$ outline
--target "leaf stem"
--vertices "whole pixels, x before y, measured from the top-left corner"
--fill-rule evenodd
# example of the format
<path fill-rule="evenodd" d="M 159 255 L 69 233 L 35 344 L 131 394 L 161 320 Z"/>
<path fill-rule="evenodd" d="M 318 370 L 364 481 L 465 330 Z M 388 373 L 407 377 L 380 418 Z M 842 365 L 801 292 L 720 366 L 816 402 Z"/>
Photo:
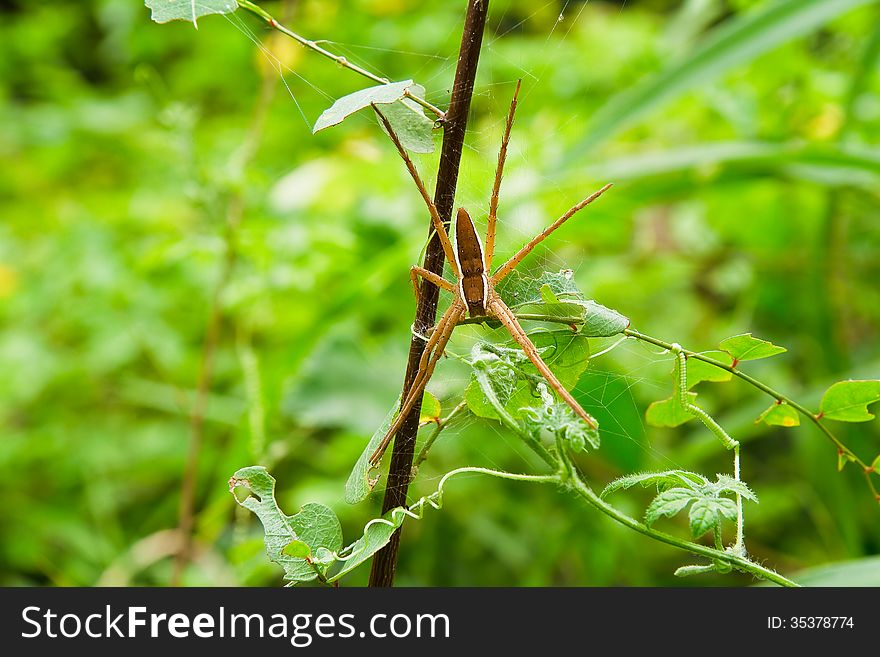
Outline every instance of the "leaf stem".
<path fill-rule="evenodd" d="M 813 413 L 806 408 L 775 389 L 742 372 L 738 368 L 697 352 L 681 349 L 682 353 L 688 358 L 693 358 L 727 371 L 777 400 L 790 406 L 817 426 L 822 433 L 835 445 L 840 453 L 861 467 L 868 485 L 875 498 L 880 501 L 877 490 L 871 478 L 871 468 L 835 436 L 821 420 L 819 415 Z M 647 335 L 628 327 L 622 332 L 626 336 L 649 343 L 667 350 L 673 352 L 675 348 L 673 344 Z"/>
<path fill-rule="evenodd" d="M 357 65 L 352 63 L 345 57 L 329 51 L 313 40 L 308 39 L 281 24 L 270 14 L 261 7 L 248 0 L 237 0 L 238 6 L 258 16 L 267 22 L 269 26 L 293 39 L 303 46 L 333 61 L 338 65 L 354 72 L 378 84 L 386 85 L 391 83 L 390 79 L 378 76 Z M 445 119 L 445 112 L 424 99 L 407 90 L 404 94 L 405 96 L 434 114 L 440 119 Z"/>
<path fill-rule="evenodd" d="M 518 434 L 523 441 L 543 460 L 552 468 L 558 467 L 558 458 L 549 452 L 539 438 L 524 430 L 520 426 L 509 414 L 500 402 L 489 378 L 488 372 L 484 364 L 480 362 L 472 363 L 474 375 L 484 395 L 498 416 L 502 424 Z"/>
<path fill-rule="evenodd" d="M 417 468 L 427 459 L 429 451 L 440 434 L 456 416 L 467 408 L 467 402 L 463 400 L 445 417 L 438 420 L 434 429 L 425 442 L 414 462 L 413 469 Z"/>
<path fill-rule="evenodd" d="M 749 573 L 757 578 L 767 580 L 786 587 L 798 587 L 798 584 L 774 571 L 751 561 L 747 558 L 725 550 L 720 550 L 682 539 L 651 528 L 623 513 L 601 499 L 583 480 L 580 476 L 574 476 L 567 483 L 567 487 L 584 500 L 604 514 L 618 522 L 648 537 L 697 555 L 703 556 L 711 560 L 725 563 L 738 570 Z"/>

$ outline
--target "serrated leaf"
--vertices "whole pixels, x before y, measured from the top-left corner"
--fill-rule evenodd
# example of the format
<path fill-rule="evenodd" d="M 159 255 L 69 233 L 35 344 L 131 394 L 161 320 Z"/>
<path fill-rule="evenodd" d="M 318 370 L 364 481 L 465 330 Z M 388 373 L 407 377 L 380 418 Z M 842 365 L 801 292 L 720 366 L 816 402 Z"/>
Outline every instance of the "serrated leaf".
<path fill-rule="evenodd" d="M 733 376 L 731 372 L 715 366 L 695 358 L 689 358 L 687 361 L 687 386 L 689 390 L 699 383 L 704 381 L 713 382 L 725 382 L 730 380 Z M 721 351 L 708 351 L 701 354 L 702 355 L 713 358 L 728 365 L 732 365 L 732 357 L 728 353 Z"/>
<path fill-rule="evenodd" d="M 569 448 L 574 452 L 586 452 L 588 448 L 598 449 L 600 445 L 600 437 L 598 429 L 588 426 L 566 403 L 558 403 L 546 404 L 539 408 L 527 408 L 523 410 L 523 418 L 527 430 L 537 436 L 543 429 L 569 443 Z"/>
<path fill-rule="evenodd" d="M 718 346 L 722 351 L 726 352 L 734 359 L 734 363 L 750 360 L 762 359 L 786 352 L 786 348 L 775 345 L 770 342 L 753 337 L 751 333 L 744 334 L 733 336 L 722 341 Z"/>
<path fill-rule="evenodd" d="M 774 403 L 768 408 L 757 418 L 756 423 L 764 422 L 768 425 L 773 426 L 794 427 L 800 425 L 800 420 L 798 412 L 788 404 L 781 403 Z"/>
<path fill-rule="evenodd" d="M 290 545 L 294 553 L 299 554 L 303 551 L 302 544 L 313 554 L 320 548 L 336 553 L 342 546 L 342 530 L 338 519 L 331 509 L 321 504 L 311 503 L 304 505 L 298 514 L 286 516 L 279 507 L 275 498 L 275 480 L 263 466 L 251 466 L 237 471 L 229 481 L 230 491 L 243 486 L 251 493 L 243 499 L 234 496 L 238 504 L 256 514 L 264 528 L 264 538 L 268 559 L 284 568 L 284 578 L 294 583 L 317 579 L 316 568 L 324 574 L 331 563 L 309 564 L 306 559 L 284 552 Z"/>
<path fill-rule="evenodd" d="M 850 380 L 835 383 L 825 392 L 820 403 L 820 413 L 823 418 L 848 422 L 862 422 L 874 419 L 875 415 L 868 410 L 868 405 L 880 400 L 880 380 Z"/>
<path fill-rule="evenodd" d="M 356 568 L 389 543 L 393 534 L 402 524 L 406 516 L 399 507 L 390 511 L 381 517 L 387 522 L 373 521 L 369 523 L 363 536 L 343 551 L 343 556 L 349 555 L 343 562 L 342 568 L 333 577 L 334 581 Z"/>
<path fill-rule="evenodd" d="M 372 104 L 385 105 L 402 99 L 409 88 L 414 84 L 411 79 L 399 82 L 369 87 L 337 99 L 332 106 L 323 112 L 317 120 L 313 129 L 313 133 L 331 127 L 340 123 L 352 114 L 371 106 Z"/>
<path fill-rule="evenodd" d="M 432 153 L 435 147 L 433 138 L 434 126 L 434 121 L 425 115 L 422 107 L 408 98 L 403 98 L 392 103 L 383 105 L 381 112 L 391 125 L 404 148 L 409 151 L 422 154 Z M 421 85 L 413 84 L 409 89 L 410 93 L 424 99 L 425 89 Z M 385 132 L 385 125 L 377 118 L 381 129 Z"/>
<path fill-rule="evenodd" d="M 650 426 L 675 428 L 693 419 L 693 416 L 684 409 L 676 393 L 669 398 L 660 401 L 656 401 L 650 404 L 645 414 L 646 421 Z M 691 402 L 697 397 L 696 393 L 688 392 L 688 397 Z"/>
<path fill-rule="evenodd" d="M 390 427 L 396 416 L 400 405 L 400 397 L 386 415 L 383 421 L 371 437 L 356 462 L 346 482 L 344 490 L 344 498 L 347 503 L 356 504 L 366 499 L 374 487 L 378 479 L 370 477 L 371 467 L 368 459 L 376 449 Z"/>
<path fill-rule="evenodd" d="M 650 526 L 658 519 L 663 516 L 671 517 L 675 515 L 683 509 L 691 502 L 698 498 L 693 490 L 682 488 L 672 488 L 662 492 L 654 498 L 648 507 L 645 514 L 645 523 Z"/>
<path fill-rule="evenodd" d="M 203 16 L 217 14 L 228 14 L 237 10 L 238 4 L 233 0 L 146 0 L 144 5 L 151 10 L 151 19 L 157 23 L 165 23 L 175 20 L 183 20 L 192 23 L 197 28 L 197 19 Z"/>
<path fill-rule="evenodd" d="M 718 474 L 715 482 L 708 482 L 704 489 L 709 492 L 716 495 L 721 494 L 726 492 L 739 494 L 745 499 L 757 502 L 757 497 L 753 491 L 741 480 L 735 479 L 727 475 Z"/>
<path fill-rule="evenodd" d="M 708 480 L 699 474 L 682 470 L 671 470 L 669 471 L 638 473 L 621 477 L 608 484 L 599 496 L 603 498 L 610 493 L 620 489 L 627 489 L 637 484 L 646 487 L 653 484 L 659 489 L 663 490 L 683 484 L 689 488 L 699 487 L 709 484 Z"/>
<path fill-rule="evenodd" d="M 699 537 L 720 524 L 722 518 L 735 519 L 737 510 L 736 505 L 732 500 L 725 498 L 701 498 L 694 501 L 689 512 L 689 521 L 691 533 L 694 538 Z"/>
<path fill-rule="evenodd" d="M 588 365 L 590 351 L 587 337 L 569 330 L 536 331 L 529 336 L 547 365 L 562 385 L 567 389 L 573 388 Z M 499 367 L 493 370 L 493 374 L 496 378 L 511 377 L 502 382 L 506 387 L 503 396 L 499 393 L 499 398 L 506 411 L 514 418 L 521 418 L 523 409 L 537 406 L 542 402 L 532 382 L 505 367 Z M 476 379 L 473 375 L 463 395 L 470 409 L 475 415 L 492 419 L 499 419 L 496 412 L 483 393 Z M 540 377 L 538 371 L 519 349 L 517 343 L 511 343 L 511 353 L 518 354 L 517 366 L 524 372 L 535 377 Z"/>

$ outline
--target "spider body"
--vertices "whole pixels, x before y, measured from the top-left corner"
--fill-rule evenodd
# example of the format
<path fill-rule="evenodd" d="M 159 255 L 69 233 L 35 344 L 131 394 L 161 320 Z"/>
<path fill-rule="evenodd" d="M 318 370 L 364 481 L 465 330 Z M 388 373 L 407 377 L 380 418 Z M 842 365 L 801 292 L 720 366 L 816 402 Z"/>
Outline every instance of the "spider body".
<path fill-rule="evenodd" d="M 455 238 L 455 248 L 456 259 L 461 275 L 458 287 L 461 299 L 468 308 L 468 312 L 471 317 L 483 316 L 487 315 L 487 304 L 489 297 L 489 285 L 484 256 L 483 247 L 472 219 L 464 208 L 459 208 L 456 219 Z"/>
<path fill-rule="evenodd" d="M 495 286 L 517 266 L 535 247 L 575 214 L 611 187 L 609 183 L 574 206 L 528 243 L 493 273 L 491 269 L 495 246 L 497 212 L 502 174 L 520 87 L 518 82 L 509 112 L 497 164 L 488 217 L 485 250 L 472 219 L 463 207 L 458 210 L 455 222 L 455 245 L 450 239 L 445 226 L 416 169 L 389 122 L 375 104 L 374 109 L 401 156 L 429 211 L 433 228 L 441 242 L 445 257 L 457 281 L 453 283 L 434 272 L 418 266 L 411 267 L 411 277 L 415 295 L 420 297 L 418 277 L 453 294 L 452 303 L 437 321 L 427 340 L 415 378 L 402 400 L 398 414 L 369 460 L 376 467 L 390 442 L 422 395 L 425 387 L 442 355 L 456 325 L 467 316 L 494 318 L 502 324 L 550 386 L 580 418 L 595 430 L 598 425 L 556 378 L 543 359 L 512 311 L 495 291 Z"/>

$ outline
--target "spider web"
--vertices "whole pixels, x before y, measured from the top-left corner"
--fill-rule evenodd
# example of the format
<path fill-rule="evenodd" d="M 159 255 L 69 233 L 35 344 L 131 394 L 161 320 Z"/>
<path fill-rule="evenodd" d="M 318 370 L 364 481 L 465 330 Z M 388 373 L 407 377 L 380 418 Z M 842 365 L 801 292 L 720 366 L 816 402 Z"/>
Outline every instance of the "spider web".
<path fill-rule="evenodd" d="M 518 78 L 526 82 L 518 105 L 541 107 L 544 87 L 552 84 L 552 69 L 571 34 L 579 29 L 590 0 L 552 0 L 530 6 L 526 14 L 507 19 L 521 5 L 507 3 L 499 16 L 494 16 L 484 39 L 482 61 L 493 58 L 515 72 L 511 77 L 477 82 L 474 102 L 489 108 L 488 117 L 470 122 L 462 172 L 473 162 L 480 161 L 481 174 L 460 176 L 457 201 L 469 207 L 481 233 L 488 210 L 495 155 L 503 132 L 507 108 Z M 602 450 L 614 443 L 627 444 L 644 453 L 645 460 L 664 468 L 677 468 L 682 466 L 648 441 L 653 431 L 644 424 L 643 412 L 649 401 L 670 395 L 670 356 L 631 341 L 615 344 L 617 339 L 591 339 L 593 357 L 577 391 L 588 412 L 601 416 Z M 518 139 L 515 123 L 502 185 L 496 263 L 503 262 L 504 251 L 512 252 L 591 190 L 581 190 L 581 197 L 571 197 L 571 188 L 532 164 L 525 139 Z M 403 48 L 325 39 L 317 42 L 380 77 L 394 78 L 391 72 L 378 68 L 372 55 L 391 52 L 406 62 L 407 75 L 427 89 L 426 100 L 443 107 L 457 60 L 445 53 L 413 51 Z M 310 131 L 315 117 L 307 116 L 299 99 L 306 95 L 318 95 L 329 106 L 335 98 L 303 74 L 286 65 L 264 42 L 266 32 L 255 33 L 250 21 L 232 13 L 224 18 L 253 43 L 280 79 L 305 128 Z M 571 269 L 574 281 L 581 278 L 582 263 L 561 258 L 557 252 L 578 252 L 579 246 L 562 231 L 552 237 L 552 248 L 537 248 L 509 279 L 508 286 L 531 286 L 543 273 Z M 468 413 L 442 434 L 434 449 L 441 449 L 444 442 L 478 431 L 505 445 L 524 462 L 531 459 L 531 452 L 521 441 L 496 422 L 480 419 Z M 442 400 L 445 414 L 457 404 L 470 379 L 469 369 L 454 358 L 445 358 L 426 388 Z M 534 53 L 510 53 L 504 47 L 505 39 L 548 10 L 557 12 L 543 39 L 544 57 L 535 57 Z M 502 329 L 493 333 L 484 327 L 459 326 L 446 352 L 466 356 L 477 339 L 506 343 L 510 338 Z M 495 450 L 485 449 L 477 442 L 468 446 L 487 466 L 502 469 L 510 465 L 498 462 Z M 540 189 L 542 195 L 558 197 L 556 216 L 548 213 L 540 204 L 528 200 L 529 193 Z M 635 423 L 622 423 L 614 411 L 622 404 L 637 409 Z M 433 188 L 434 165 L 417 158 L 416 162 L 429 189 Z M 411 201 L 418 230 L 424 230 L 424 209 L 414 192 Z M 459 32 L 460 25 L 451 22 L 445 42 Z M 319 65 L 328 65 L 317 54 L 305 53 Z M 423 478 L 430 486 L 440 474 Z M 440 313 L 449 301 L 441 301 Z"/>

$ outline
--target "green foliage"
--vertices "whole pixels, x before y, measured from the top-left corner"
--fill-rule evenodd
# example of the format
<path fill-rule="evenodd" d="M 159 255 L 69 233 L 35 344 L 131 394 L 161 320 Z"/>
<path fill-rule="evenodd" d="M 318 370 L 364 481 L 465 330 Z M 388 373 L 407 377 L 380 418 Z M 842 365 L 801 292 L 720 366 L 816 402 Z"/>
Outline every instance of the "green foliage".
<path fill-rule="evenodd" d="M 502 283 L 499 291 L 502 297 L 511 308 L 515 308 L 518 315 L 525 318 L 538 319 L 543 316 L 578 327 L 579 333 L 586 337 L 610 337 L 619 334 L 630 326 L 630 320 L 615 310 L 606 307 L 592 300 L 587 300 L 572 279 L 573 271 L 545 272 L 535 278 L 524 276 L 514 270 Z"/>
<path fill-rule="evenodd" d="M 182 20 L 191 22 L 198 29 L 197 19 L 203 16 L 215 14 L 226 14 L 234 12 L 239 7 L 234 0 L 146 0 L 145 5 L 151 9 L 151 19 L 158 23 L 165 23 L 175 20 Z"/>
<path fill-rule="evenodd" d="M 774 403 L 764 411 L 755 422 L 763 422 L 770 426 L 794 427 L 800 425 L 800 418 L 798 412 L 788 404 L 782 403 Z"/>
<path fill-rule="evenodd" d="M 784 347 L 780 347 L 771 343 L 752 336 L 750 332 L 728 338 L 724 340 L 719 344 L 719 348 L 730 355 L 734 359 L 734 363 L 742 361 L 764 359 L 787 351 Z"/>
<path fill-rule="evenodd" d="M 356 504 L 364 500 L 372 490 L 377 482 L 377 475 L 371 475 L 371 468 L 369 462 L 369 457 L 376 449 L 396 417 L 400 402 L 399 398 L 385 417 L 361 452 L 345 483 L 345 501 L 351 504 Z"/>
<path fill-rule="evenodd" d="M 313 133 L 337 125 L 353 114 L 369 107 L 374 104 L 378 105 L 389 104 L 403 99 L 406 91 L 416 86 L 412 80 L 404 80 L 404 81 L 383 85 L 372 86 L 352 93 L 337 99 L 332 106 L 324 111 L 315 123 Z"/>
<path fill-rule="evenodd" d="M 617 490 L 639 485 L 643 487 L 656 486 L 660 492 L 649 505 L 645 514 L 645 523 L 650 526 L 662 517 L 673 517 L 690 505 L 689 524 L 692 537 L 697 538 L 709 531 L 719 529 L 723 520 L 736 521 L 737 507 L 735 501 L 724 495 L 739 495 L 744 499 L 757 502 L 756 496 L 743 482 L 721 474 L 717 475 L 714 482 L 696 473 L 678 470 L 653 473 L 643 473 L 622 477 L 609 484 L 602 492 L 602 498 Z"/>
<path fill-rule="evenodd" d="M 497 346 L 479 343 L 472 350 L 471 359 L 484 362 L 489 370 L 492 383 L 501 404 L 510 416 L 518 419 L 528 407 L 542 404 L 538 386 L 543 380 L 537 370 L 516 343 L 511 342 L 506 346 Z M 586 337 L 570 330 L 542 330 L 533 332 L 529 336 L 537 348 L 542 358 L 563 386 L 567 388 L 573 388 L 589 363 L 589 342 Z M 472 413 L 480 417 L 498 419 L 498 414 L 487 399 L 474 376 L 465 391 L 464 396 Z"/>
<path fill-rule="evenodd" d="M 706 362 L 695 358 L 690 358 L 687 363 L 687 389 L 689 390 L 699 383 L 704 381 L 713 382 L 725 382 L 730 381 L 733 375 L 728 371 Z M 717 360 L 727 365 L 732 365 L 732 356 L 726 352 L 720 351 L 708 351 L 706 352 L 701 352 L 701 355 Z"/>
<path fill-rule="evenodd" d="M 880 380 L 871 380 L 855 381 L 851 380 L 838 382 L 833 385 L 825 392 L 820 403 L 820 414 L 827 419 L 849 422 L 864 422 L 875 418 L 874 414 L 869 411 L 867 407 L 880 399 Z"/>
<path fill-rule="evenodd" d="M 649 425 L 657 427 L 667 427 L 672 428 L 680 426 L 695 417 L 682 405 L 680 395 L 674 393 L 671 397 L 661 401 L 652 402 L 645 413 L 646 420 Z M 692 404 L 696 398 L 698 393 L 688 392 L 687 395 Z"/>
<path fill-rule="evenodd" d="M 197 484 L 195 559 L 184 584 L 277 586 L 281 569 L 266 561 L 261 524 L 226 493 L 226 477 L 246 463 L 261 463 L 277 477 L 280 506 L 311 500 L 333 507 L 348 535 L 379 514 L 376 499 L 352 507 L 343 502 L 345 478 L 401 387 L 413 305 L 406 269 L 417 260 L 426 232 L 425 209 L 369 111 L 313 138 L 310 127 L 330 103 L 369 83 L 273 31 L 247 12 L 189 25 L 155 26 L 141 3 L 86 0 L 75 3 L 13 2 L 0 23 L 0 371 L 0 466 L 18 475 L 0 515 L 0 584 L 10 586 L 168 585 L 172 569 L 168 546 L 178 521 L 179 496 L 206 328 L 224 265 L 230 192 L 238 190 L 243 211 L 228 283 L 217 298 L 221 323 L 205 415 L 203 456 Z M 880 79 L 869 46 L 878 28 L 877 2 L 842 14 L 811 31 L 788 31 L 761 55 L 740 47 L 722 70 L 652 104 L 624 128 L 601 134 L 600 108 L 625 90 L 652 85 L 671 67 L 683 66 L 713 36 L 776 3 L 732 2 L 706 23 L 683 16 L 680 3 L 582 3 L 559 23 L 559 6 L 514 0 L 493 3 L 456 199 L 482 221 L 514 79 L 525 77 L 501 197 L 496 264 L 588 192 L 611 179 L 617 186 L 523 263 L 526 278 L 570 267 L 567 285 L 626 315 L 644 331 L 698 350 L 745 329 L 787 345 L 792 355 L 750 364 L 748 371 L 817 411 L 823 392 L 837 380 L 878 378 L 880 238 L 877 201 Z M 462 498 L 451 497 L 440 518 L 405 534 L 397 580 L 400 585 L 682 585 L 669 569 L 669 554 L 629 531 L 609 531 L 606 521 L 550 486 L 484 485 L 461 478 Z M 836 451 L 804 414 L 799 431 L 752 421 L 773 401 L 737 379 L 731 386 L 699 384 L 700 402 L 743 443 L 743 471 L 762 499 L 745 521 L 765 553 L 807 567 L 870 556 L 880 544 L 880 524 L 860 466 L 829 473 Z M 601 422 L 603 444 L 578 463 L 591 477 L 670 467 L 713 473 L 722 468 L 717 444 L 694 422 L 670 432 L 644 424 L 644 410 L 669 390 L 669 358 L 658 348 L 628 340 L 591 362 L 572 392 Z M 445 109 L 460 38 L 460 3 L 298 1 L 289 26 L 312 38 L 342 44 L 347 57 L 390 79 L 422 81 L 430 101 Z M 443 433 L 420 470 L 413 494 L 462 462 L 519 471 L 532 466 L 499 423 L 467 418 Z M 469 353 L 475 341 L 498 342 L 480 326 L 458 328 L 430 388 L 446 409 L 453 407 L 472 372 L 451 356 Z M 830 429 L 869 463 L 878 455 L 880 422 L 828 422 Z M 251 123 L 265 83 L 275 90 L 260 132 Z M 415 159 L 430 188 L 437 154 Z M 704 583 L 749 585 L 753 578 L 736 574 Z M 253 147 L 256 152 L 239 176 L 237 155 Z M 351 571 L 346 583 L 363 585 L 367 568 Z M 614 339 L 590 339 L 593 355 L 605 350 Z M 279 62 L 257 48 L 238 27 L 248 29 Z M 604 140 L 586 154 L 580 142 L 596 136 Z M 282 20 L 283 1 L 264 5 Z M 548 284 L 564 303 L 564 284 Z"/>
<path fill-rule="evenodd" d="M 426 116 L 422 107 L 408 98 L 404 98 L 395 102 L 383 105 L 380 110 L 383 116 L 388 120 L 402 144 L 409 151 L 421 154 L 433 153 L 435 146 L 433 137 L 434 121 Z M 415 96 L 424 97 L 425 89 L 420 85 L 414 84 L 410 89 Z M 385 131 L 384 123 L 378 121 L 379 126 Z"/>
<path fill-rule="evenodd" d="M 524 408 L 522 414 L 525 428 L 537 438 L 543 431 L 547 431 L 565 443 L 572 452 L 585 452 L 589 449 L 597 450 L 600 445 L 599 431 L 588 426 L 582 419 L 577 416 L 566 403 L 553 403 L 546 400 L 544 404 L 537 408 L 532 407 Z"/>
<path fill-rule="evenodd" d="M 285 580 L 295 583 L 310 581 L 326 575 L 327 569 L 334 559 L 327 560 L 326 555 L 342 548 L 342 531 L 340 523 L 333 511 L 324 505 L 312 503 L 304 505 L 296 515 L 288 516 L 281 511 L 275 498 L 275 480 L 263 467 L 253 466 L 238 470 L 229 481 L 229 487 L 239 505 L 253 512 L 264 526 L 266 551 L 269 559 L 283 567 Z M 239 489 L 246 489 L 244 496 L 239 493 Z"/>
<path fill-rule="evenodd" d="M 725 22 L 713 30 L 686 56 L 659 74 L 646 79 L 641 83 L 612 97 L 593 117 L 588 135 L 572 152 L 578 153 L 593 148 L 672 99 L 701 85 L 708 85 L 733 66 L 741 66 L 771 49 L 814 30 L 831 19 L 863 5 L 872 4 L 876 0 L 773 0 L 752 11 Z"/>

